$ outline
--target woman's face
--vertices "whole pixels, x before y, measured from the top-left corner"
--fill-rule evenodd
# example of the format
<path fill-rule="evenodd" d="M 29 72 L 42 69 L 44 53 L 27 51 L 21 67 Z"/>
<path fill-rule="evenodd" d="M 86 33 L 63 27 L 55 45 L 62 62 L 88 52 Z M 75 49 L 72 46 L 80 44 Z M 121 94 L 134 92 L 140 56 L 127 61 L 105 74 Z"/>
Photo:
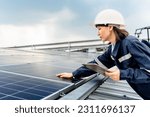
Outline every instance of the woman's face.
<path fill-rule="evenodd" d="M 104 41 L 110 41 L 110 36 L 112 31 L 110 30 L 110 26 L 97 26 L 98 31 L 98 35 L 101 40 Z"/>

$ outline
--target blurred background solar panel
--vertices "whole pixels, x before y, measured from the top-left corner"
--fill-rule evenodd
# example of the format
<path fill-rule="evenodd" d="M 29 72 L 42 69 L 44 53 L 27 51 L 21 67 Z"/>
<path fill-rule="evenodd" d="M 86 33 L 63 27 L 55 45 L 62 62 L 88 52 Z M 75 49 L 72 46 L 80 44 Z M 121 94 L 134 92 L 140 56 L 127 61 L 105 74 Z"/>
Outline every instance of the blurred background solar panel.
<path fill-rule="evenodd" d="M 42 99 L 47 96 L 54 93 L 55 92 L 69 85 L 70 84 L 66 83 L 56 82 L 44 79 L 32 78 L 19 75 L 12 74 L 0 72 L 0 100 L 38 100 Z"/>

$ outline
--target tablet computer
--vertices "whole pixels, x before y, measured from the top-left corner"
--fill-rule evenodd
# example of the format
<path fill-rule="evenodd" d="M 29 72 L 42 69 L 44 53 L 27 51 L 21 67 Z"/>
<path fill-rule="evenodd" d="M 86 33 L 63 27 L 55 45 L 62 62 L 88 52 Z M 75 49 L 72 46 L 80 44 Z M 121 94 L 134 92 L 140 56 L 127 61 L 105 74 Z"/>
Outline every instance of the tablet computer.
<path fill-rule="evenodd" d="M 83 66 L 87 67 L 87 68 L 92 70 L 103 75 L 105 75 L 105 71 L 107 71 L 107 69 L 102 67 L 102 66 L 97 65 L 99 64 L 90 63 L 86 63 L 88 64 L 83 64 Z"/>

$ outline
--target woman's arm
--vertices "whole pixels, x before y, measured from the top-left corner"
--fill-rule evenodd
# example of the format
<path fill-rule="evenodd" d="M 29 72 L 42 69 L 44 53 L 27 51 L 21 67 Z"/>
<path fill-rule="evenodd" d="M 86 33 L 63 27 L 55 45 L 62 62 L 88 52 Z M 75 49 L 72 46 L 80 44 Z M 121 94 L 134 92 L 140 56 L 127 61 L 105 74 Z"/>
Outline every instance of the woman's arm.
<path fill-rule="evenodd" d="M 136 39 L 129 41 L 129 43 L 127 47 L 130 53 L 137 63 L 139 67 L 140 68 L 129 68 L 124 70 L 120 70 L 120 73 L 121 79 L 134 80 L 139 81 L 139 82 L 145 79 L 146 79 L 150 78 L 150 48 L 143 43 L 139 41 Z"/>

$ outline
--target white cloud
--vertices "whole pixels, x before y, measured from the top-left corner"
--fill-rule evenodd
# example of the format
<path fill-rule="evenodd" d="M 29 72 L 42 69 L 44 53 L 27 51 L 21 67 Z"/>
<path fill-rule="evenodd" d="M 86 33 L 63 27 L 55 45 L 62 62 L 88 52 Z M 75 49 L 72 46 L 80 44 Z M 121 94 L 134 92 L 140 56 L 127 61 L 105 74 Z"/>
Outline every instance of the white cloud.
<path fill-rule="evenodd" d="M 69 27 L 64 27 L 65 24 L 67 24 L 67 22 L 71 22 L 73 20 L 77 17 L 75 13 L 66 8 L 64 8 L 64 9 L 56 13 L 52 13 L 48 15 L 51 16 L 47 19 L 44 19 L 43 21 L 36 24 L 20 26 L 16 25 L 8 24 L 10 25 L 0 25 L 0 47 L 16 46 L 23 45 L 37 44 L 48 43 L 58 42 L 76 40 L 81 40 L 85 39 L 85 37 L 72 31 L 71 30 Z"/>
<path fill-rule="evenodd" d="M 149 13 L 149 9 L 139 6 L 141 7 L 137 7 L 138 10 L 136 12 L 132 12 L 127 18 L 126 16 L 126 21 L 128 30 L 133 34 L 136 28 L 141 28 L 146 26 L 150 26 L 150 15 L 148 15 Z"/>
<path fill-rule="evenodd" d="M 99 0 L 100 1 L 92 0 L 84 0 L 85 3 L 89 5 L 91 5 L 92 9 L 92 10 L 94 9 L 93 14 L 95 13 L 95 14 L 101 10 L 105 8 L 112 8 L 118 10 L 122 13 L 123 13 L 124 18 L 125 16 L 125 21 L 127 25 L 127 30 L 133 35 L 134 35 L 135 29 L 138 28 L 144 27 L 146 26 L 150 26 L 150 17 L 149 13 L 150 9 L 149 4 L 150 4 L 150 0 L 143 0 L 145 1 L 139 0 L 132 0 L 128 1 L 130 0 L 125 1 L 115 0 L 107 0 L 103 1 Z M 122 7 L 125 5 L 127 7 Z M 94 8 L 92 6 L 96 6 Z"/>

